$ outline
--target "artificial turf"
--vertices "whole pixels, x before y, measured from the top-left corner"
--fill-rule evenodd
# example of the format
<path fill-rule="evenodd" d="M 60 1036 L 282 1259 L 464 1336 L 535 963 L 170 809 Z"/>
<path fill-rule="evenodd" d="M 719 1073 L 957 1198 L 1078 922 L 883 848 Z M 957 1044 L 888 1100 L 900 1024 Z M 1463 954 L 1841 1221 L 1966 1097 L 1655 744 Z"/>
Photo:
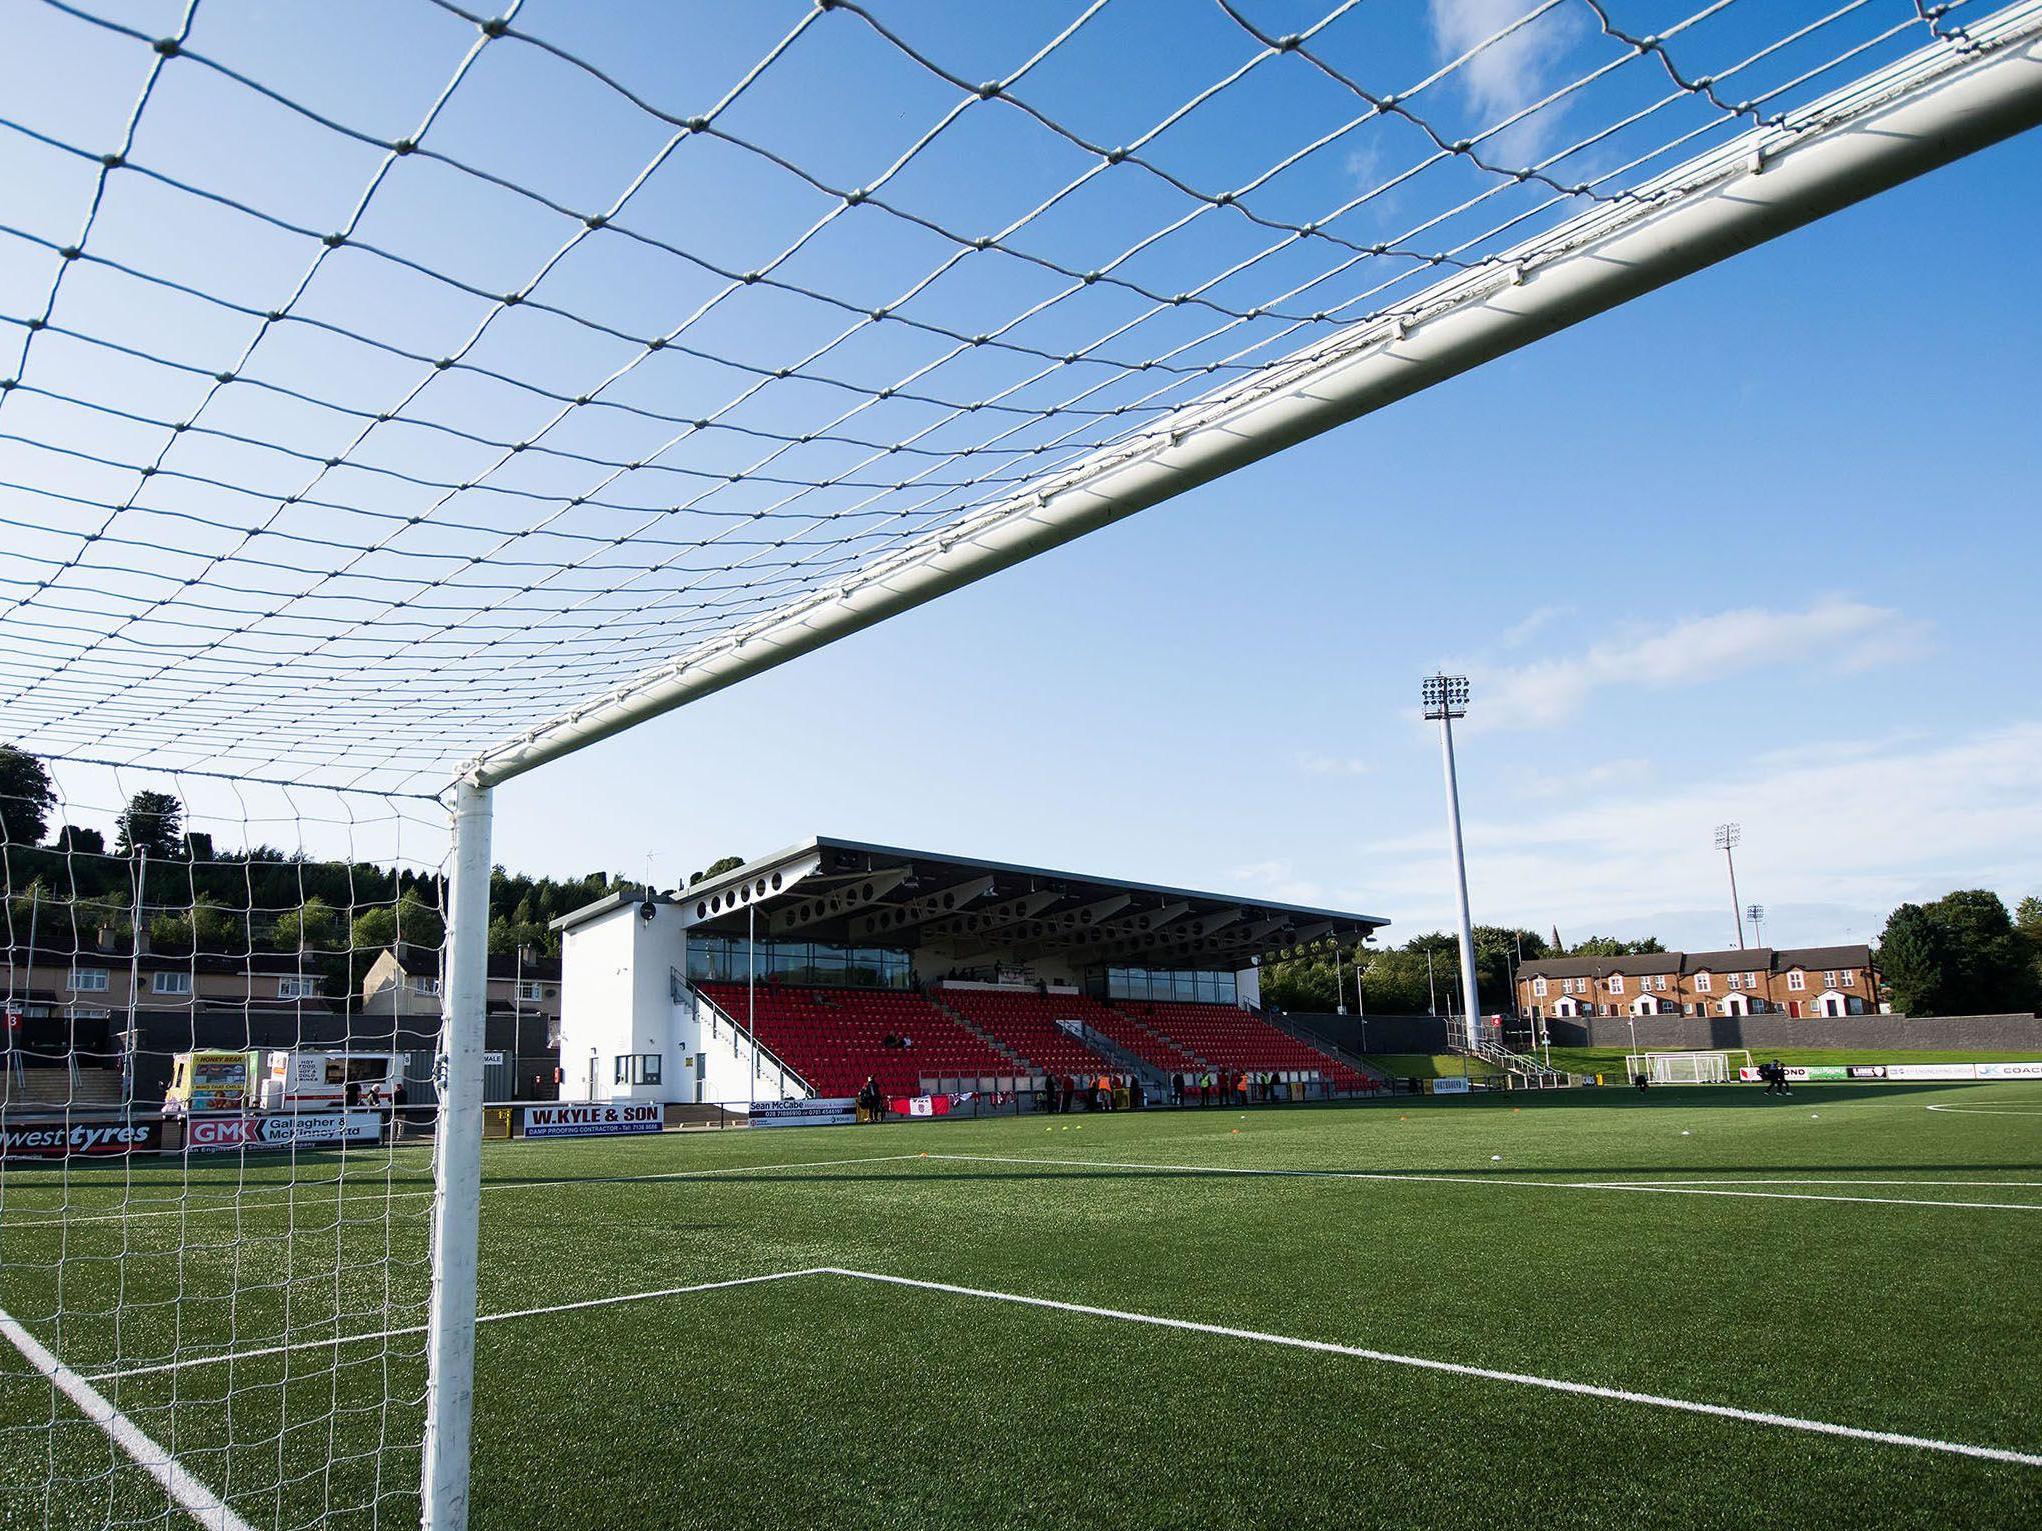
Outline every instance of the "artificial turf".
<path fill-rule="evenodd" d="M 2042 1341 L 2032 1321 L 2042 1267 L 2042 1086 L 1808 1085 L 1783 1102 L 1739 1086 L 1384 1101 L 1347 1108 L 1255 1108 L 489 1145 L 480 1309 L 490 1315 L 824 1265 L 2042 1455 Z M 1584 1525 L 2033 1525 L 2042 1507 L 2042 1470 L 1353 1357 L 843 1276 L 818 1275 L 484 1323 L 479 1334 L 473 1522 L 477 1527 L 1467 1525 L 1546 1519 Z M 250 1161 L 244 1172 L 196 1160 L 6 1172 L 0 1215 L 0 1305 L 85 1373 L 233 1349 L 243 1360 L 131 1376 L 100 1387 L 256 1526 L 413 1522 L 423 1335 L 338 1347 L 304 1342 L 416 1325 L 424 1296 L 424 1153 L 405 1147 L 379 1155 Z M 163 1513 L 160 1492 L 13 1355 L 0 1351 L 0 1514 L 6 1524 L 94 1525 Z"/>

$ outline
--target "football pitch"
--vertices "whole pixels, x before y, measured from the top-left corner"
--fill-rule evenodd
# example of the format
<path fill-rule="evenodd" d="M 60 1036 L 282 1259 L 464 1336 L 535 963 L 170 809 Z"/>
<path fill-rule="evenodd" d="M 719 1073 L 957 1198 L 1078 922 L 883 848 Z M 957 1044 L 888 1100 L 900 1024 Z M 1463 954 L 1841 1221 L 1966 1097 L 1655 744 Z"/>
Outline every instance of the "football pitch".
<path fill-rule="evenodd" d="M 1780 1101 L 1749 1087 L 1569 1092 L 1360 1104 L 498 1143 L 486 1147 L 472 1511 L 478 1527 L 1134 1526 L 1575 1525 L 2034 1525 L 2042 1512 L 2042 1085 L 1809 1085 Z M 411 1147 L 365 1154 L 6 1170 L 0 1233 L 0 1524 L 274 1525 L 415 1525 L 427 1287 L 428 1151 Z"/>

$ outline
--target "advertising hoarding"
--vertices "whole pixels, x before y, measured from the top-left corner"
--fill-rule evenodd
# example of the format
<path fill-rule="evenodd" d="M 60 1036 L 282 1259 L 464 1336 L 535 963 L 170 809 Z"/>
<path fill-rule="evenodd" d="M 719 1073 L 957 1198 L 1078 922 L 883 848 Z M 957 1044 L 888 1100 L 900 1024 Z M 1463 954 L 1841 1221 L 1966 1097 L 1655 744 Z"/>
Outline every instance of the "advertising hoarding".
<path fill-rule="evenodd" d="M 642 1134 L 662 1131 L 663 1109 L 657 1102 L 611 1102 L 607 1103 L 585 1103 L 537 1104 L 523 1107 L 523 1135 L 528 1138 Z"/>
<path fill-rule="evenodd" d="M 93 1122 L 55 1122 L 11 1121 L 0 1127 L 0 1159 L 62 1159 L 76 1157 L 108 1157 L 161 1148 L 162 1118 L 153 1116 L 142 1120 L 112 1120 Z"/>

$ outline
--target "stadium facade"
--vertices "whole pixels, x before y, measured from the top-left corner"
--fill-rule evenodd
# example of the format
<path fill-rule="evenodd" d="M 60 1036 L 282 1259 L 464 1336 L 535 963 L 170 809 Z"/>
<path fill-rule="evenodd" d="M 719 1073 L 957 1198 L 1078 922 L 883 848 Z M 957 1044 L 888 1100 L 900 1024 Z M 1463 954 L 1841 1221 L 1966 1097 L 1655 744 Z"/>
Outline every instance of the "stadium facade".
<path fill-rule="evenodd" d="M 553 922 L 563 935 L 562 1099 L 730 1103 L 850 1094 L 868 1074 L 891 1090 L 1037 1089 L 1043 1079 L 1110 1072 L 1167 1088 L 1170 1078 L 1215 1069 L 1287 1077 L 1304 1094 L 1355 1083 L 1352 1063 L 1259 1017 L 1256 967 L 1264 955 L 1323 941 L 1358 942 L 1388 923 L 1386 918 L 817 836 L 675 893 L 615 893 Z"/>

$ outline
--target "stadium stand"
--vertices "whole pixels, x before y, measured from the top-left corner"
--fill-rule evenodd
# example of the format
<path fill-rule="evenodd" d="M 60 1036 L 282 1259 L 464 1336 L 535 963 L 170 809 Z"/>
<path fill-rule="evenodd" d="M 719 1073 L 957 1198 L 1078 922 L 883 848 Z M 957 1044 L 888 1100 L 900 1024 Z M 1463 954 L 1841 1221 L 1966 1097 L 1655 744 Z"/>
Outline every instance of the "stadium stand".
<path fill-rule="evenodd" d="M 1256 1073 L 1292 1070 L 1318 1070 L 1330 1080 L 1336 1090 L 1351 1091 L 1367 1087 L 1363 1076 L 1337 1059 L 1283 1031 L 1249 1010 L 1227 1005 L 1185 1002 L 1121 1001 L 1116 1005 L 1127 1017 L 1166 1043 L 1218 1068 Z"/>
<path fill-rule="evenodd" d="M 822 1097 L 854 1096 L 869 1074 L 889 1094 L 918 1094 L 923 1078 L 1019 1075 L 1026 1070 L 1014 1057 L 1004 1054 L 917 993 L 894 990 L 760 984 L 755 992 L 756 1029 L 759 1040 Z M 695 988 L 741 1026 L 747 1011 L 747 985 L 723 981 L 701 981 Z M 910 1046 L 886 1046 L 887 1037 L 908 1039 Z"/>
<path fill-rule="evenodd" d="M 1083 1076 L 1117 1068 L 1117 1062 L 1056 1025 L 1059 1019 L 1075 1019 L 1104 1032 L 1102 1022 L 1118 1019 L 1106 1006 L 1088 996 L 1017 989 L 964 988 L 945 985 L 936 991 L 934 999 L 995 1042 L 1026 1060 L 1037 1071 L 1066 1076 Z"/>

